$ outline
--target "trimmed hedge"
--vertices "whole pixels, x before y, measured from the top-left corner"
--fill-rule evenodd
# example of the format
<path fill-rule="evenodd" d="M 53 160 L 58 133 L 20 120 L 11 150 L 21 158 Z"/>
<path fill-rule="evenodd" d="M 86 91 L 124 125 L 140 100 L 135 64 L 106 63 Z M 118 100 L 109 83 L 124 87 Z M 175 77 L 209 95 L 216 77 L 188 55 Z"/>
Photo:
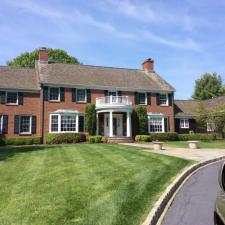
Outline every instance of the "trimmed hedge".
<path fill-rule="evenodd" d="M 175 132 L 168 132 L 164 133 L 156 133 L 150 134 L 150 141 L 178 141 L 179 139 L 178 134 Z"/>
<path fill-rule="evenodd" d="M 20 137 L 22 138 L 0 138 L 0 146 L 11 145 L 29 145 L 38 144 L 42 144 L 42 138 L 40 137 L 29 137 L 24 138 Z"/>
<path fill-rule="evenodd" d="M 102 141 L 102 136 L 98 135 L 94 136 L 88 136 L 87 139 L 90 143 L 101 143 Z"/>
<path fill-rule="evenodd" d="M 47 134 L 45 138 L 46 142 L 46 144 L 61 144 L 74 143 L 85 142 L 86 140 L 86 135 L 83 133 L 62 133 L 56 134 L 50 133 L 52 134 Z"/>
<path fill-rule="evenodd" d="M 136 135 L 135 137 L 135 141 L 138 142 L 150 142 L 151 140 L 149 135 Z"/>
<path fill-rule="evenodd" d="M 217 134 L 201 133 L 194 133 L 192 134 L 180 134 L 178 135 L 179 139 L 179 141 L 197 140 L 206 141 L 212 141 L 217 139 Z"/>

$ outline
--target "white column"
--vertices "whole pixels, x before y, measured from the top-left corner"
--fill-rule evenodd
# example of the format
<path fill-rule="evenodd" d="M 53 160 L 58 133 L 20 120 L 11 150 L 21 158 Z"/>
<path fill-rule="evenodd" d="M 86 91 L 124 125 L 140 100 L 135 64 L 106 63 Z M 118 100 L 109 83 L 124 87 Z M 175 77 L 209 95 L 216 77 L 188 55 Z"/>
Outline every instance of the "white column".
<path fill-rule="evenodd" d="M 163 118 L 162 116 L 162 131 L 164 134 L 165 130 L 164 117 Z"/>
<path fill-rule="evenodd" d="M 76 132 L 79 132 L 79 115 L 77 113 L 76 118 Z"/>
<path fill-rule="evenodd" d="M 127 137 L 131 137 L 132 136 L 131 123 L 131 113 L 129 112 L 127 112 Z"/>
<path fill-rule="evenodd" d="M 99 135 L 99 117 L 97 112 L 96 115 L 96 135 Z"/>
<path fill-rule="evenodd" d="M 113 115 L 112 111 L 110 111 L 109 122 L 109 136 L 112 137 L 113 135 Z"/>

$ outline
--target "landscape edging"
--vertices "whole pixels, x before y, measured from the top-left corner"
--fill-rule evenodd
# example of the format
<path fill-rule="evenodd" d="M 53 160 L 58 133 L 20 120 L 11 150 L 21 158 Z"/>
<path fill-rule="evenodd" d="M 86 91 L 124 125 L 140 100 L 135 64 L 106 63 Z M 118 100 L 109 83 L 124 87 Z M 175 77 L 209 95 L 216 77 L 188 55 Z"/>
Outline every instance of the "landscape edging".
<path fill-rule="evenodd" d="M 212 159 L 208 160 L 192 165 L 182 172 L 182 174 L 177 177 L 173 183 L 168 186 L 166 190 L 155 204 L 153 208 L 148 215 L 146 219 L 142 224 L 143 225 L 155 225 L 157 224 L 167 205 L 176 192 L 187 178 L 195 173 L 199 169 L 209 164 L 220 161 L 225 159 L 225 156 L 221 156 L 223 157 L 219 157 Z"/>

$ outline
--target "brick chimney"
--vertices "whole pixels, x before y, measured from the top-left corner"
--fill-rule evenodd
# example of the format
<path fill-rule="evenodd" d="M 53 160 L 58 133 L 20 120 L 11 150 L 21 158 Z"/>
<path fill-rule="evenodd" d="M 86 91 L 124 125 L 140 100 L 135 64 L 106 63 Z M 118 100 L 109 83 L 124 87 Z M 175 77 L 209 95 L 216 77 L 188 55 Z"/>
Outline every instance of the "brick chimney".
<path fill-rule="evenodd" d="M 39 49 L 39 62 L 42 63 L 46 63 L 47 65 L 48 61 L 48 52 L 46 47 L 43 47 Z"/>
<path fill-rule="evenodd" d="M 142 64 L 142 70 L 146 72 L 150 72 L 154 71 L 154 61 L 150 58 L 146 59 Z"/>

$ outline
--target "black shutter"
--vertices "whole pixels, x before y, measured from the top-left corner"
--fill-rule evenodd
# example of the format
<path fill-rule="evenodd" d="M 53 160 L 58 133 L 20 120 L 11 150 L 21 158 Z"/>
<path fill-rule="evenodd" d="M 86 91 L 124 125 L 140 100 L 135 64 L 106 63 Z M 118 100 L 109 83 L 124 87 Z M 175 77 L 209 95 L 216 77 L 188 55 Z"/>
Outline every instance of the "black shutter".
<path fill-rule="evenodd" d="M 79 132 L 84 132 L 84 116 L 79 116 Z"/>
<path fill-rule="evenodd" d="M 150 105 L 151 105 L 151 93 L 147 93 L 147 104 Z"/>
<path fill-rule="evenodd" d="M 169 107 L 170 106 L 172 106 L 173 102 L 173 94 L 172 93 L 168 94 Z"/>
<path fill-rule="evenodd" d="M 60 101 L 65 101 L 65 88 L 62 88 L 61 86 L 60 91 Z"/>
<path fill-rule="evenodd" d="M 72 102 L 76 102 L 76 88 L 72 88 Z"/>
<path fill-rule="evenodd" d="M 3 134 L 7 134 L 8 132 L 8 115 L 3 115 L 3 124 L 2 129 L 3 127 L 2 132 Z"/>
<path fill-rule="evenodd" d="M 23 92 L 18 92 L 18 103 L 19 105 L 23 105 Z"/>
<path fill-rule="evenodd" d="M 138 105 L 139 103 L 139 93 L 135 92 L 135 104 Z"/>
<path fill-rule="evenodd" d="M 156 93 L 156 104 L 159 105 L 160 105 L 160 94 L 158 93 Z"/>
<path fill-rule="evenodd" d="M 1 104 L 5 104 L 6 103 L 5 100 L 6 92 L 5 91 L 1 91 L 0 94 L 0 96 Z"/>
<path fill-rule="evenodd" d="M 20 121 L 20 116 L 16 115 L 14 117 L 14 134 L 19 134 L 19 127 L 20 123 L 19 125 Z"/>
<path fill-rule="evenodd" d="M 48 101 L 48 87 L 44 87 L 43 92 L 43 97 L 44 101 Z"/>
<path fill-rule="evenodd" d="M 32 124 L 31 128 L 32 126 L 31 130 L 32 134 L 36 134 L 36 119 L 37 121 L 36 116 L 32 116 Z"/>
<path fill-rule="evenodd" d="M 168 118 L 164 118 L 164 126 L 165 132 L 168 132 Z"/>
<path fill-rule="evenodd" d="M 86 90 L 87 98 L 87 103 L 91 103 L 91 90 L 89 89 Z"/>
<path fill-rule="evenodd" d="M 122 91 L 118 91 L 118 96 L 122 96 Z"/>
<path fill-rule="evenodd" d="M 107 95 L 108 97 L 108 90 L 106 90 L 104 92 L 106 97 Z"/>

